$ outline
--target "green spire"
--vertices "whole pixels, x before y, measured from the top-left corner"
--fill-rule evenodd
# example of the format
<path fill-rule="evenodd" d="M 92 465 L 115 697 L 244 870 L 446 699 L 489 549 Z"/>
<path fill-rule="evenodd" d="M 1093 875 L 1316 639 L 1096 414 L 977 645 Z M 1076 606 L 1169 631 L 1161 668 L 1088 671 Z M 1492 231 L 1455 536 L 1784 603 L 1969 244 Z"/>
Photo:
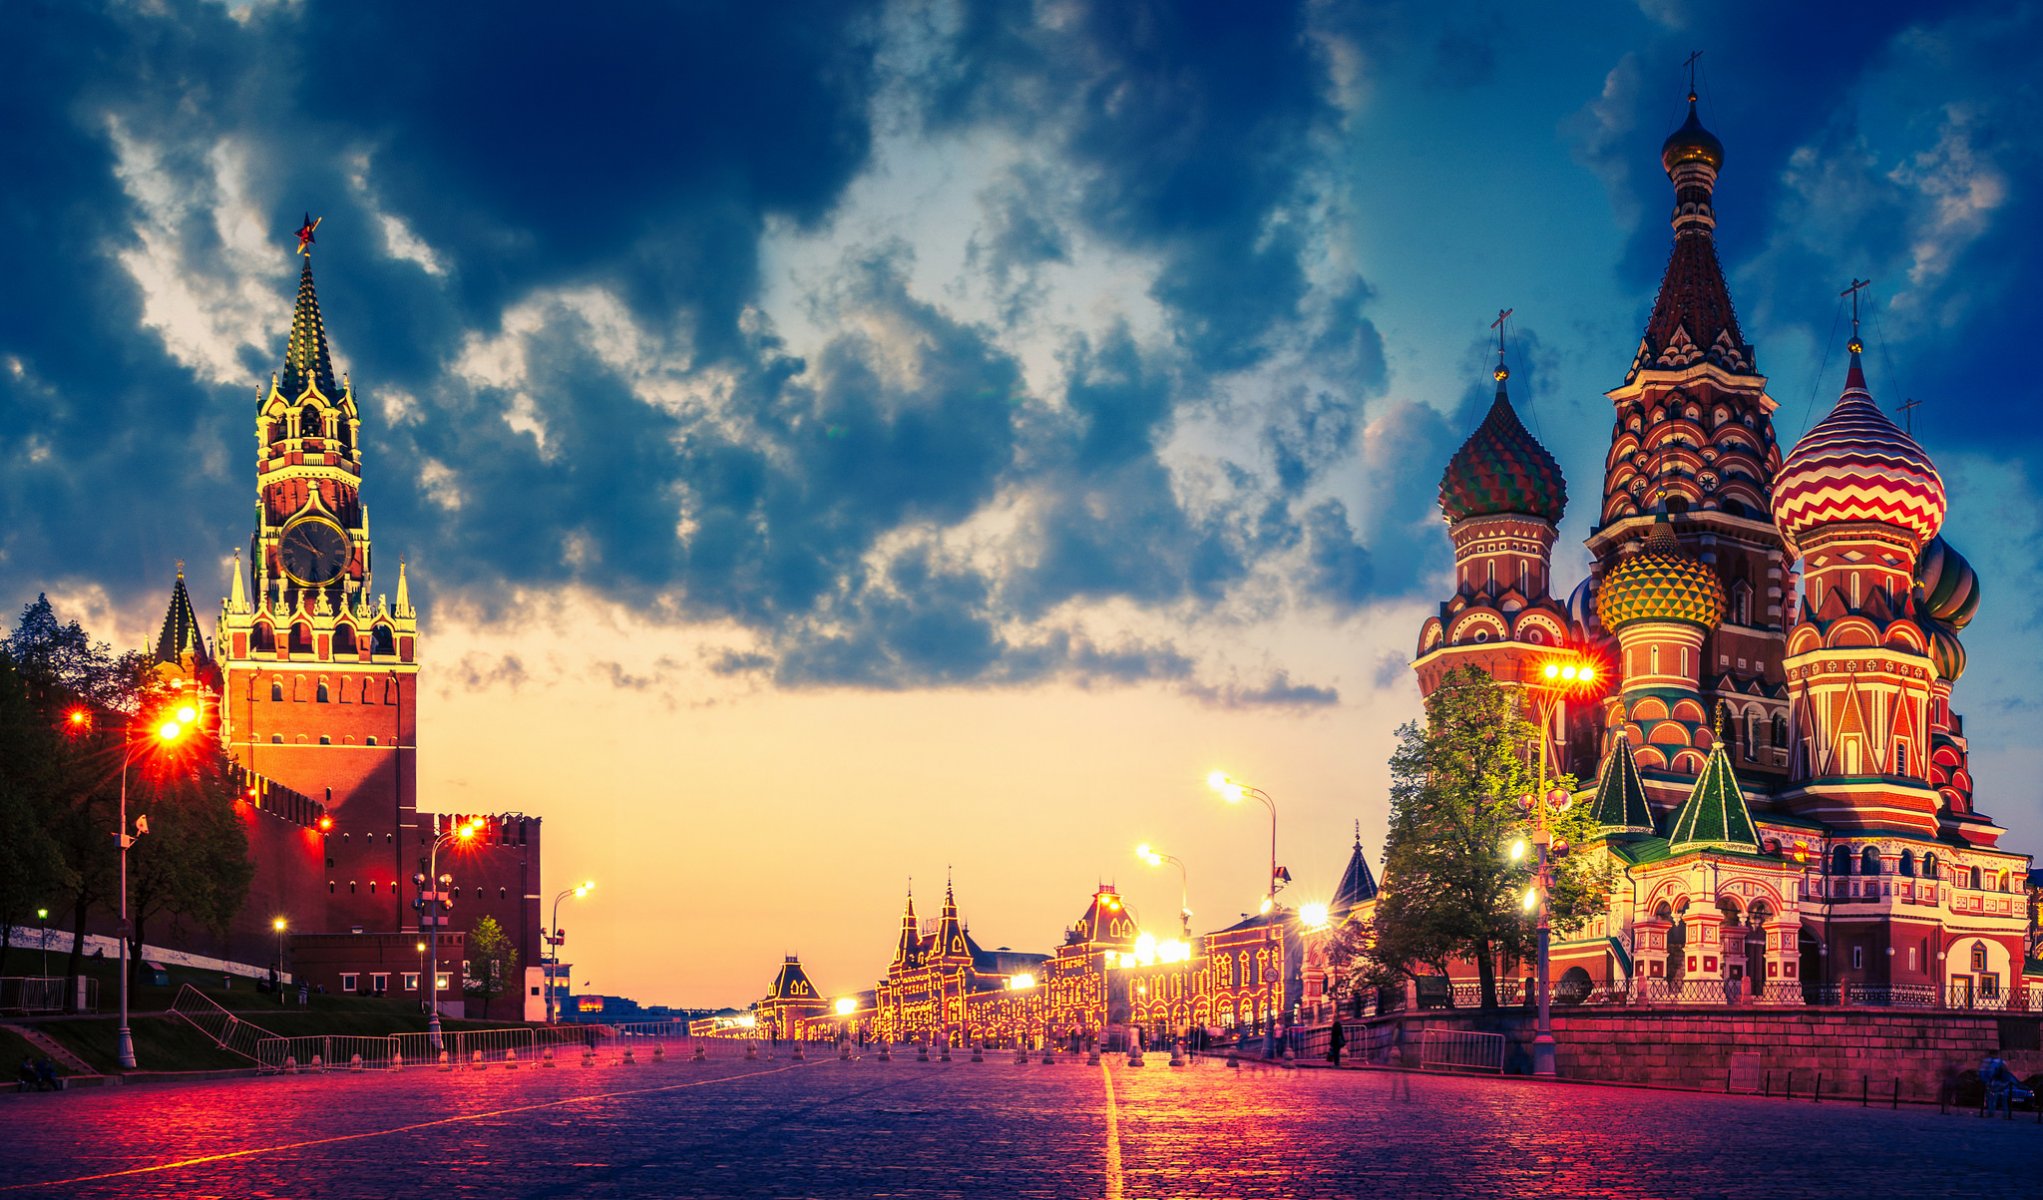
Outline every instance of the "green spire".
<path fill-rule="evenodd" d="M 1648 834 L 1654 832 L 1653 816 L 1645 795 L 1642 782 L 1628 737 L 1621 735 L 1614 744 L 1603 765 L 1593 803 L 1592 815 L 1605 834 L 1639 833 Z"/>
<path fill-rule="evenodd" d="M 309 386 L 316 386 L 323 396 L 336 400 L 340 394 L 335 379 L 323 327 L 323 322 L 314 287 L 310 261 L 307 256 L 302 270 L 283 370 L 279 382 L 279 389 L 287 399 L 295 400 L 303 395 Z"/>
<path fill-rule="evenodd" d="M 1672 852 L 1677 854 L 1696 849 L 1722 849 L 1757 853 L 1758 837 L 1721 736 L 1717 736 L 1708 759 L 1688 799 L 1676 813 L 1668 838 Z"/>

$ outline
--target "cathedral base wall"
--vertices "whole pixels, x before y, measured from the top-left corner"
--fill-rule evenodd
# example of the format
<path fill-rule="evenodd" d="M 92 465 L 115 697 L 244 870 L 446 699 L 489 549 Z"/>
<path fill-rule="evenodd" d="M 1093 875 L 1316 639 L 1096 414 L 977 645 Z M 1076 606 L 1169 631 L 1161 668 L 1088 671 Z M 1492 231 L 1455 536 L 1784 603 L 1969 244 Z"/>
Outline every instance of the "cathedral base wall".
<path fill-rule="evenodd" d="M 1983 1057 L 1998 1052 L 2023 1077 L 2043 1070 L 2043 1020 L 2033 1016 L 1865 1012 L 1783 1011 L 1750 1008 L 1706 1012 L 1675 1010 L 1553 1015 L 1557 1072 L 1564 1079 L 1657 1086 L 1781 1093 L 1793 1072 L 1795 1095 L 1808 1098 L 1821 1071 L 1825 1098 L 1856 1099 L 1863 1085 L 1873 1099 L 1891 1098 L 1898 1079 L 1901 1100 L 1933 1103 L 1958 1074 L 1975 1074 Z M 1477 1030 L 1507 1036 L 1506 1070 L 1529 1073 L 1535 1020 L 1531 1014 L 1501 1013 L 1492 1015 L 1396 1015 L 1378 1019 L 1350 1039 L 1351 1051 L 1363 1051 L 1370 1059 L 1417 1066 L 1426 1030 Z"/>

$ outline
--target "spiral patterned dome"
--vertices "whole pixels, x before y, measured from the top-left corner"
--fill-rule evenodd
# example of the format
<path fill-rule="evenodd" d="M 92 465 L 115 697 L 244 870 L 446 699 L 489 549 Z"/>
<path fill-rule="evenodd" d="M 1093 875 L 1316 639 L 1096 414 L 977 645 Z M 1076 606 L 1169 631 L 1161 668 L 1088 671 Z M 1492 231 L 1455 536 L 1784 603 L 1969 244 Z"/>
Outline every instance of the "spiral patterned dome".
<path fill-rule="evenodd" d="M 1596 591 L 1596 610 L 1601 626 L 1614 632 L 1641 621 L 1680 621 L 1711 629 L 1720 622 L 1726 607 L 1726 594 L 1716 572 L 1684 550 L 1674 536 L 1671 525 L 1663 518 L 1656 523 L 1641 549 L 1620 562 Z"/>
<path fill-rule="evenodd" d="M 1917 559 L 1915 580 L 1921 590 L 1923 615 L 1949 628 L 1953 633 L 1964 630 L 1975 614 L 1981 598 L 1976 571 L 1940 534 L 1927 544 Z"/>
<path fill-rule="evenodd" d="M 1846 386 L 1834 410 L 1799 442 L 1783 464 L 1773 484 L 1772 513 L 1775 524 L 1792 547 L 1806 533 L 1834 522 L 1875 522 L 1910 533 L 1925 543 L 1936 537 L 1946 515 L 1947 497 L 1942 479 L 1926 453 L 1879 409 L 1866 389 L 1855 340 Z"/>
<path fill-rule="evenodd" d="M 1582 579 L 1571 592 L 1566 604 L 1567 613 L 1576 636 L 1583 642 L 1592 646 L 1609 642 L 1612 636 L 1599 620 L 1595 605 L 1596 579 L 1592 576 Z"/>
<path fill-rule="evenodd" d="M 1701 125 L 1696 109 L 1696 96 L 1692 93 L 1689 97 L 1689 113 L 1685 123 L 1665 140 L 1662 149 L 1663 169 L 1671 175 L 1676 167 L 1686 162 L 1700 161 L 1715 169 L 1721 169 L 1725 151 L 1720 140 Z"/>
<path fill-rule="evenodd" d="M 1964 672 L 1966 665 L 1966 653 L 1955 632 L 1947 626 L 1932 623 L 1927 630 L 1929 641 L 1930 656 L 1941 680 L 1955 682 Z"/>
<path fill-rule="evenodd" d="M 1508 400 L 1503 383 L 1505 374 L 1500 367 L 1496 399 L 1482 423 L 1451 458 L 1440 483 L 1439 504 L 1450 523 L 1477 516 L 1525 513 L 1557 524 L 1565 511 L 1567 499 L 1565 479 L 1555 459 L 1523 426 Z"/>

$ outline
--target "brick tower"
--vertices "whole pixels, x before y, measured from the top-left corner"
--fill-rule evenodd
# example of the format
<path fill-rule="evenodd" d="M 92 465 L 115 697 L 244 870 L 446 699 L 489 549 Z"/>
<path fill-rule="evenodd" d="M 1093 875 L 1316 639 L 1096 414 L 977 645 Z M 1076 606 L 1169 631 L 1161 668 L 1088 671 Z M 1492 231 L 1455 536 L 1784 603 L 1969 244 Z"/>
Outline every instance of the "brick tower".
<path fill-rule="evenodd" d="M 223 678 L 224 736 L 229 751 L 243 766 L 322 802 L 335 822 L 326 841 L 328 924 L 334 930 L 395 931 L 412 922 L 406 835 L 416 824 L 415 745 L 418 629 L 402 563 L 393 600 L 374 594 L 369 516 L 362 499 L 361 421 L 357 402 L 345 377 L 335 379 L 311 272 L 309 224 L 300 241 L 304 258 L 284 366 L 257 399 L 256 517 L 246 569 L 238 554 L 214 643 Z"/>

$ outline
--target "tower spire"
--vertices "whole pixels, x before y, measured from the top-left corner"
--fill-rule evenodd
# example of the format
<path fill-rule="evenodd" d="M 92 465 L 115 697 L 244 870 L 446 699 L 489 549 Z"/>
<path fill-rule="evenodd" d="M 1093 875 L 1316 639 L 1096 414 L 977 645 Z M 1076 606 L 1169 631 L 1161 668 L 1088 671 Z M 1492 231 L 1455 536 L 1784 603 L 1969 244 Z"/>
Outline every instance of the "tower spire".
<path fill-rule="evenodd" d="M 319 222 L 308 216 L 305 226 L 299 231 L 299 249 L 303 263 L 285 361 L 277 385 L 285 398 L 295 400 L 313 386 L 324 396 L 337 399 L 341 394 L 335 379 L 314 284 L 310 256 L 312 232 Z"/>
<path fill-rule="evenodd" d="M 1753 352 L 1742 336 L 1714 246 L 1713 188 L 1724 159 L 1724 144 L 1700 123 L 1692 75 L 1697 55 L 1692 55 L 1685 64 L 1691 75 L 1686 122 L 1662 143 L 1662 165 L 1675 189 L 1675 203 L 1670 220 L 1676 238 L 1631 376 L 1650 368 L 1681 370 L 1706 360 L 1738 373 L 1753 373 Z"/>
<path fill-rule="evenodd" d="M 1497 386 L 1497 396 L 1501 399 L 1506 397 L 1506 382 L 1510 373 L 1506 360 L 1505 326 L 1515 309 L 1506 308 L 1500 310 L 1496 319 L 1490 327 L 1496 332 L 1498 361 L 1493 373 Z"/>

